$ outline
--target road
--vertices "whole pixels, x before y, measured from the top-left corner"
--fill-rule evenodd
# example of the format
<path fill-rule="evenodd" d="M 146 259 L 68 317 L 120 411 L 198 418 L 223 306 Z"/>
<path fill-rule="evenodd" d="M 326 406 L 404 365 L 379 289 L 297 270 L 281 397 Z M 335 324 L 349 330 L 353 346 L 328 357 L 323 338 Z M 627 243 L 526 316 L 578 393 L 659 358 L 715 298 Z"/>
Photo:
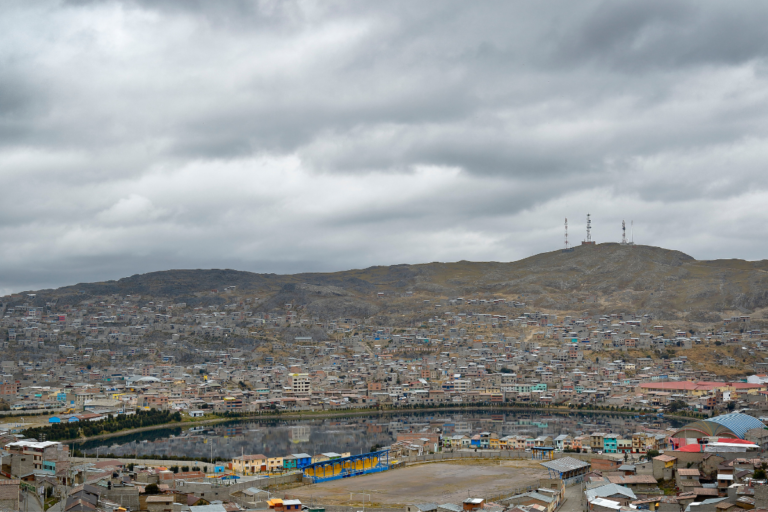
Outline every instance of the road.
<path fill-rule="evenodd" d="M 44 512 L 39 502 L 32 494 L 22 490 L 21 495 L 20 512 Z"/>
<path fill-rule="evenodd" d="M 578 484 L 566 488 L 565 493 L 565 497 L 566 501 L 560 507 L 557 512 L 583 512 L 584 509 L 581 502 L 582 490 L 582 484 Z"/>

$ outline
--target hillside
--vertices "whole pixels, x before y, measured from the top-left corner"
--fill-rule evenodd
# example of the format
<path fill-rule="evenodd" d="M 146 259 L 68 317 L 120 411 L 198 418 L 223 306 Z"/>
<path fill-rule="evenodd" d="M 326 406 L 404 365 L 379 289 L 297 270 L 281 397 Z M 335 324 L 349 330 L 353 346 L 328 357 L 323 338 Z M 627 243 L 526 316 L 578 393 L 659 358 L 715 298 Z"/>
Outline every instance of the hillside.
<path fill-rule="evenodd" d="M 331 273 L 310 273 L 287 275 L 263 274 L 231 270 L 170 270 L 132 276 L 115 281 L 84 283 L 52 290 L 39 290 L 36 303 L 55 298 L 66 302 L 110 294 L 132 294 L 177 300 L 200 301 L 204 292 L 233 285 L 237 286 L 237 294 L 245 293 L 265 298 L 259 307 L 265 309 L 277 308 L 288 302 L 306 306 L 320 315 L 370 315 L 392 307 L 392 301 L 375 299 L 377 291 L 398 295 L 407 291 L 421 295 L 438 297 L 489 295 L 523 300 L 534 308 L 557 310 L 592 309 L 649 312 L 659 318 L 686 317 L 689 321 L 716 322 L 720 315 L 736 312 L 753 313 L 768 305 L 768 261 L 751 262 L 740 260 L 698 261 L 682 252 L 647 246 L 625 246 L 610 243 L 593 246 L 579 246 L 569 253 L 558 251 L 539 254 L 516 262 L 467 262 L 382 266 Z"/>

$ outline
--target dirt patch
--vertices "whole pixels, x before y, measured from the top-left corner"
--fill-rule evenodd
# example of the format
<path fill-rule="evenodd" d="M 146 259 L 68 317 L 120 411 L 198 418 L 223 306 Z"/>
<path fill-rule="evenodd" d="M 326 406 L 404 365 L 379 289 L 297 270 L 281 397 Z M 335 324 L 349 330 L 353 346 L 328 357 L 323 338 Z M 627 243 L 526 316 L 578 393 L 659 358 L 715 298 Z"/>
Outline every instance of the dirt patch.
<path fill-rule="evenodd" d="M 518 467 L 509 463 L 518 461 L 504 461 L 503 466 L 494 461 L 481 465 L 454 464 L 449 462 L 422 464 L 375 474 L 312 485 L 290 490 L 288 495 L 301 499 L 313 498 L 317 502 L 333 505 L 359 505 L 365 500 L 367 506 L 403 506 L 408 504 L 430 502 L 439 504 L 448 503 L 459 503 L 469 496 L 487 498 L 528 485 L 536 485 L 539 479 L 547 476 L 541 467 Z"/>

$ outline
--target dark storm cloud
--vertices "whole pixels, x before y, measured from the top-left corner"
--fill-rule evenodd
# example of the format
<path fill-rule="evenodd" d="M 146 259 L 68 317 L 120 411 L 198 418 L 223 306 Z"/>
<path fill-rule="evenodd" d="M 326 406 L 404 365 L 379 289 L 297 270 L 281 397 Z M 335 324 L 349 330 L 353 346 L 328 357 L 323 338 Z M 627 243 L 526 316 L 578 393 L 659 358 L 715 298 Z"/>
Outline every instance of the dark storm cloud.
<path fill-rule="evenodd" d="M 639 235 L 653 236 L 653 243 L 692 252 L 696 257 L 761 257 L 767 247 L 754 242 L 751 231 L 768 217 L 762 206 L 768 198 L 768 67 L 768 7 L 759 2 L 654 1 L 460 2 L 148 1 L 52 1 L 0 5 L 0 189 L 0 291 L 122 276 L 162 268 L 226 266 L 259 271 L 328 270 L 396 262 L 465 259 L 512 259 L 556 247 L 563 216 L 578 230 L 587 209 L 594 213 L 597 240 L 616 240 L 621 218 L 636 219 Z"/>

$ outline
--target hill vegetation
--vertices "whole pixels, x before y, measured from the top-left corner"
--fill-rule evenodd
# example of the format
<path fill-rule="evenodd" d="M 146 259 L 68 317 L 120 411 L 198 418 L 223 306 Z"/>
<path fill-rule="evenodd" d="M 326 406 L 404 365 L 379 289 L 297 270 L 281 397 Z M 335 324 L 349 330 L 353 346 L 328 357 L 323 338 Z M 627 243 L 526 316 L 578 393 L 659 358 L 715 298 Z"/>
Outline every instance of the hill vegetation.
<path fill-rule="evenodd" d="M 394 298 L 406 292 L 439 297 L 473 297 L 496 296 L 526 302 L 528 308 L 567 311 L 598 309 L 603 312 L 649 312 L 659 319 L 674 318 L 706 323 L 717 322 L 723 315 L 761 313 L 768 305 L 768 261 L 721 260 L 699 261 L 679 251 L 647 246 L 630 246 L 608 243 L 594 246 L 577 246 L 573 252 L 552 251 L 513 262 L 468 262 L 381 266 L 331 273 L 306 273 L 289 275 L 261 274 L 232 270 L 172 270 L 136 275 L 115 281 L 78 284 L 53 290 L 38 290 L 36 303 L 53 299 L 76 302 L 88 296 L 139 294 L 144 296 L 165 297 L 191 304 L 224 303 L 226 298 L 210 295 L 211 290 L 234 285 L 239 292 L 263 297 L 257 308 L 268 312 L 290 302 L 322 317 L 354 316 L 367 317 L 382 313 L 397 313 L 398 303 Z M 385 292 L 384 300 L 377 298 L 377 292 Z"/>

